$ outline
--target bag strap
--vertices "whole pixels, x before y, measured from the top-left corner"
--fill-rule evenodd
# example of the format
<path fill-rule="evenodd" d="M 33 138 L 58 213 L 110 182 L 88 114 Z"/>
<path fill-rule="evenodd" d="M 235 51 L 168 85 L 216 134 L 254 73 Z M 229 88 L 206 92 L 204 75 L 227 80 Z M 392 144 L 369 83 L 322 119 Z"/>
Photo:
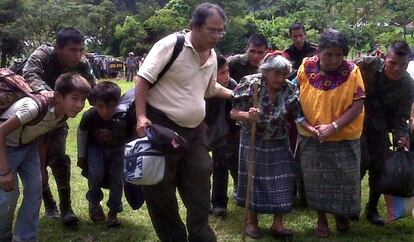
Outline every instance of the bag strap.
<path fill-rule="evenodd" d="M 175 61 L 182 50 L 183 49 L 185 37 L 184 34 L 180 33 L 176 33 L 177 40 L 175 45 L 173 51 L 171 58 L 168 63 L 167 63 L 163 69 L 159 74 L 157 78 L 157 81 L 159 81 L 169 69 L 174 62 Z"/>

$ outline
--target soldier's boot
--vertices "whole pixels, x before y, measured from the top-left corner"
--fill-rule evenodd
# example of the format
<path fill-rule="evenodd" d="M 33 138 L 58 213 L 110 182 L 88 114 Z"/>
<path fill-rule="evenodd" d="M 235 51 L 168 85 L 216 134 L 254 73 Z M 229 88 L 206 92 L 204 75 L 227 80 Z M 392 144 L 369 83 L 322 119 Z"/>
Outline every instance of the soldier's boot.
<path fill-rule="evenodd" d="M 42 195 L 44 203 L 45 211 L 45 215 L 47 218 L 56 219 L 60 217 L 60 213 L 59 212 L 55 201 L 51 192 L 50 188 L 48 184 L 44 184 L 43 187 L 42 191 Z"/>
<path fill-rule="evenodd" d="M 385 224 L 383 220 L 380 216 L 377 209 L 378 204 L 381 194 L 374 192 L 373 189 L 370 189 L 369 198 L 369 200 L 366 206 L 366 217 L 368 221 L 375 225 L 382 226 Z"/>
<path fill-rule="evenodd" d="M 61 165 L 52 167 L 53 174 L 54 174 L 57 185 L 60 202 L 59 207 L 62 221 L 65 226 L 71 226 L 75 225 L 79 222 L 79 218 L 74 214 L 71 204 L 70 193 L 71 193 L 70 184 L 70 159 L 66 154 L 66 162 L 58 163 L 54 164 L 67 164 L 65 165 Z"/>

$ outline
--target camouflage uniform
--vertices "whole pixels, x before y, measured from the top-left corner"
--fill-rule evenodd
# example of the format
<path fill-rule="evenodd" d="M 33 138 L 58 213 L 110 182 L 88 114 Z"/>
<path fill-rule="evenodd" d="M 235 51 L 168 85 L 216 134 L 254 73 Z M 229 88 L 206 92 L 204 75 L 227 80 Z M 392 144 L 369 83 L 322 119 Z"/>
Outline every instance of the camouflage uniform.
<path fill-rule="evenodd" d="M 66 140 L 68 132 L 68 124 L 64 122 L 62 126 L 51 131 L 45 135 L 39 138 L 40 144 L 40 154 L 42 166 L 43 199 L 45 204 L 45 208 L 52 208 L 56 207 L 56 203 L 53 198 L 48 183 L 47 165 L 51 167 L 54 176 L 57 184 L 60 202 L 60 209 L 61 213 L 72 212 L 70 197 L 70 158 L 65 154 L 66 144 Z M 92 87 L 96 81 L 89 63 L 84 56 L 77 66 L 72 68 L 62 67 L 59 64 L 57 54 L 52 46 L 42 45 L 33 52 L 24 65 L 22 74 L 30 86 L 36 93 L 45 90 L 51 91 L 54 89 L 56 80 L 62 73 L 73 72 L 79 73 L 88 80 Z"/>
<path fill-rule="evenodd" d="M 364 82 L 366 95 L 365 104 L 365 117 L 363 131 L 361 138 L 361 150 L 362 154 L 361 161 L 361 180 L 368 169 L 369 173 L 369 184 L 370 190 L 369 199 L 366 210 L 369 212 L 377 212 L 377 205 L 381 194 L 375 191 L 375 183 L 378 178 L 380 170 L 385 158 L 385 152 L 389 149 L 390 143 L 388 133 L 392 133 L 395 140 L 399 140 L 402 137 L 409 137 L 409 129 L 406 121 L 410 118 L 411 106 L 414 99 L 414 91 L 413 80 L 406 71 L 402 78 L 398 80 L 391 80 L 387 79 L 384 73 L 384 62 L 381 58 L 369 57 L 365 57 L 355 61 L 360 69 Z"/>
<path fill-rule="evenodd" d="M 231 56 L 227 59 L 229 67 L 230 75 L 230 77 L 234 79 L 238 84 L 244 76 L 255 74 L 258 73 L 258 67 L 253 66 L 249 64 L 247 54 L 239 54 L 237 55 Z"/>

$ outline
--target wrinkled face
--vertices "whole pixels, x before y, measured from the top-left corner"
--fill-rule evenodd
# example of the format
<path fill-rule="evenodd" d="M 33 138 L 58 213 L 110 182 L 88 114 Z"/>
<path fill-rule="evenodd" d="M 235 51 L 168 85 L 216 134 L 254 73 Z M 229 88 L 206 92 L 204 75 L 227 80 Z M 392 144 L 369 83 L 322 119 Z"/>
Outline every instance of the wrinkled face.
<path fill-rule="evenodd" d="M 271 89 L 275 89 L 278 90 L 282 88 L 285 83 L 287 78 L 289 75 L 289 74 L 288 70 L 282 71 L 276 71 L 272 70 L 272 71 L 265 72 L 264 75 L 266 83 L 266 86 Z"/>
<path fill-rule="evenodd" d="M 117 107 L 117 103 L 112 101 L 112 102 L 105 103 L 103 100 L 96 100 L 95 105 L 94 105 L 100 117 L 105 120 L 110 120 L 115 111 L 116 107 Z"/>
<path fill-rule="evenodd" d="M 71 118 L 75 117 L 79 112 L 81 112 L 85 104 L 86 97 L 87 97 L 85 93 L 77 91 L 75 91 L 63 96 L 55 91 L 56 109 L 59 110 L 59 115 L 65 115 Z"/>
<path fill-rule="evenodd" d="M 290 34 L 290 37 L 294 45 L 298 48 L 302 48 L 304 45 L 306 38 L 306 33 L 301 29 L 297 30 L 292 30 Z"/>
<path fill-rule="evenodd" d="M 385 64 L 384 73 L 387 78 L 391 80 L 398 80 L 402 77 L 406 70 L 409 63 L 409 57 L 407 56 L 400 56 L 391 51 L 388 51 L 385 60 Z"/>
<path fill-rule="evenodd" d="M 65 47 L 56 46 L 56 48 L 55 49 L 58 55 L 59 62 L 61 66 L 70 67 L 75 67 L 80 62 L 81 58 L 84 54 L 84 43 L 77 43 L 69 42 L 69 43 L 64 46 Z"/>
<path fill-rule="evenodd" d="M 205 23 L 201 26 L 194 26 L 192 34 L 196 36 L 196 38 L 200 45 L 206 48 L 210 49 L 215 47 L 224 36 L 225 32 L 224 28 L 225 22 L 218 14 L 213 14 L 206 19 Z"/>
<path fill-rule="evenodd" d="M 339 67 L 344 59 L 344 56 L 343 49 L 339 47 L 330 47 L 323 49 L 318 52 L 318 55 L 320 63 L 320 67 L 322 71 L 334 71 L 339 68 Z"/>
<path fill-rule="evenodd" d="M 228 84 L 230 79 L 230 74 L 228 64 L 224 64 L 220 69 L 218 69 L 217 77 L 217 81 L 222 85 L 226 87 L 227 87 Z"/>
<path fill-rule="evenodd" d="M 262 61 L 265 56 L 267 51 L 267 47 L 265 46 L 255 46 L 254 44 L 250 44 L 247 48 L 246 51 L 249 63 L 252 66 L 258 67 Z"/>

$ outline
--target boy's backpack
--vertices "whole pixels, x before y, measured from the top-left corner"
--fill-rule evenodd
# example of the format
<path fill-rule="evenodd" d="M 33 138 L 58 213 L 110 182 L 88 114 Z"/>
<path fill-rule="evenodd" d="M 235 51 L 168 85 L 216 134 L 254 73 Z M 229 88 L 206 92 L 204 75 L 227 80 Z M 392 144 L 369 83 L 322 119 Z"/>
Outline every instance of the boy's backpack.
<path fill-rule="evenodd" d="M 7 110 L 11 105 L 20 99 L 24 97 L 29 97 L 33 99 L 37 103 L 39 110 L 37 117 L 27 124 L 32 125 L 36 124 L 42 120 L 46 114 L 48 110 L 48 106 L 50 102 L 44 96 L 31 93 L 33 92 L 22 76 L 16 74 L 12 71 L 6 68 L 1 68 L 0 71 L 0 114 Z"/>
<path fill-rule="evenodd" d="M 125 138 L 127 143 L 137 138 L 135 134 L 136 134 L 135 127 L 136 123 L 135 106 L 135 88 L 130 88 L 121 98 L 114 114 L 114 118 L 119 121 L 125 122 L 126 130 Z M 185 36 L 181 32 L 176 33 L 177 41 L 174 47 L 172 55 L 169 61 L 162 70 L 157 77 L 158 82 L 162 77 L 169 69 L 176 59 L 182 50 L 184 45 Z M 155 82 L 151 87 L 156 84 Z"/>

